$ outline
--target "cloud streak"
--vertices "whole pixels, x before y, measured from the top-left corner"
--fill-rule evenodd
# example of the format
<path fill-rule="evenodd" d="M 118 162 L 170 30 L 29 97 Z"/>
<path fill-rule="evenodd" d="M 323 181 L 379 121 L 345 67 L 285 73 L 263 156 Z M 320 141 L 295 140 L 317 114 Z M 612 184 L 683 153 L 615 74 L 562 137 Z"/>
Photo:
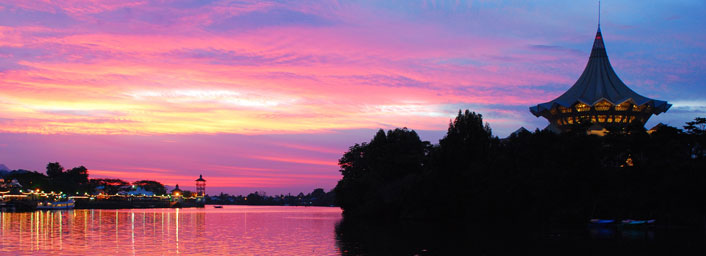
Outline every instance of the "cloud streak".
<path fill-rule="evenodd" d="M 154 136 L 170 142 L 173 135 L 191 142 L 151 143 L 151 158 L 181 161 L 192 170 L 207 165 L 220 179 L 254 186 L 287 186 L 284 181 L 314 186 L 299 175 L 307 175 L 331 188 L 336 181 L 336 161 L 350 144 L 367 140 L 359 131 L 401 127 L 430 131 L 432 143 L 461 107 L 481 112 L 501 137 L 522 126 L 532 129 L 545 127 L 546 121 L 531 116 L 526 107 L 555 98 L 575 82 L 587 60 L 595 28 L 594 2 L 516 1 L 354 1 L 213 1 L 141 1 L 119 2 L 97 1 L 0 1 L 0 133 L 51 138 L 110 136 L 129 139 L 133 136 Z M 623 80 L 640 94 L 674 102 L 678 113 L 655 116 L 648 125 L 664 121 L 677 125 L 704 113 L 706 37 L 700 30 L 706 23 L 701 15 L 706 9 L 701 1 L 657 2 L 636 9 L 630 1 L 617 1 L 604 4 L 604 34 L 612 63 Z M 151 163 L 135 160 L 115 146 L 99 155 L 80 151 L 64 156 L 71 161 L 82 159 L 94 164 L 103 176 L 128 177 L 134 173 L 156 174 L 158 169 L 176 173 L 172 182 L 193 174 L 166 162 Z M 173 144 L 189 147 L 196 145 L 218 151 L 218 160 L 206 161 L 188 157 L 173 158 Z M 192 138 L 201 138 L 213 142 L 208 136 L 254 136 L 245 144 L 218 145 L 216 150 Z M 144 146 L 111 139 L 111 143 L 137 151 Z M 278 179 L 264 175 L 276 167 L 290 172 Z M 245 165 L 223 159 L 242 159 L 221 152 L 242 152 Z M 114 159 L 114 163 L 105 165 L 80 155 Z M 268 152 L 251 153 L 241 148 L 266 147 Z M 101 148 L 84 139 L 76 140 L 88 148 Z M 287 135 L 293 141 L 274 141 L 268 138 Z M 0 156 L 0 163 L 10 162 L 20 168 L 23 164 Z M 27 156 L 17 156 L 38 169 L 42 169 Z M 311 135 L 329 138 L 309 143 Z M 135 162 L 127 166 L 117 159 Z"/>

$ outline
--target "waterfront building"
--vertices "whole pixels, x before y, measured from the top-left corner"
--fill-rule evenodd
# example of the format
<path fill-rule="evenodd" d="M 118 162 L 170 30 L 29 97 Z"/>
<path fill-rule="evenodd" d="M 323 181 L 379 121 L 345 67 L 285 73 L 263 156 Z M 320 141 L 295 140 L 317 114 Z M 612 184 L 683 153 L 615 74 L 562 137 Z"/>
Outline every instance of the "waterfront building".
<path fill-rule="evenodd" d="M 589 59 L 584 71 L 571 88 L 556 99 L 530 107 L 530 112 L 536 116 L 546 118 L 549 122 L 547 129 L 557 132 L 564 132 L 570 130 L 574 127 L 589 127 L 589 133 L 602 134 L 609 130 L 618 131 L 625 131 L 625 128 L 638 125 L 642 128 L 652 114 L 657 115 L 666 111 L 672 106 L 665 101 L 648 98 L 636 93 L 623 83 L 611 66 L 608 58 L 599 24 Z"/>
<path fill-rule="evenodd" d="M 172 190 L 171 191 L 172 196 L 176 197 L 180 197 L 183 193 L 184 192 L 180 189 L 178 184 L 176 184 L 175 188 Z"/>
<path fill-rule="evenodd" d="M 204 179 L 203 178 L 201 174 L 198 179 L 196 181 L 196 189 L 197 197 L 201 197 L 205 196 L 205 191 L 206 183 L 205 185 L 206 180 Z"/>
<path fill-rule="evenodd" d="M 126 195 L 137 196 L 154 196 L 154 193 L 151 191 L 146 190 L 142 187 L 133 185 L 131 190 L 123 193 Z"/>

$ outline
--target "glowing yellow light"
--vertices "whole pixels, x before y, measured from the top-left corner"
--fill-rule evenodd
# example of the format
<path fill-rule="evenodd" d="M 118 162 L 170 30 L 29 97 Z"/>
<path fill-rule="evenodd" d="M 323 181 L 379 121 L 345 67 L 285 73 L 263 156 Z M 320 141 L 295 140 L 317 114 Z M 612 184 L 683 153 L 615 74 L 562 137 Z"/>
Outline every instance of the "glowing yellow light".
<path fill-rule="evenodd" d="M 624 102 L 620 104 L 615 106 L 615 110 L 618 111 L 627 111 L 630 106 L 630 103 L 628 102 Z"/>
<path fill-rule="evenodd" d="M 606 101 L 602 101 L 596 104 L 595 104 L 594 108 L 598 111 L 606 111 L 610 109 L 612 105 L 612 104 Z"/>
<path fill-rule="evenodd" d="M 575 106 L 576 110 L 579 112 L 585 112 L 590 110 L 590 106 L 587 105 L 583 103 L 577 103 Z"/>

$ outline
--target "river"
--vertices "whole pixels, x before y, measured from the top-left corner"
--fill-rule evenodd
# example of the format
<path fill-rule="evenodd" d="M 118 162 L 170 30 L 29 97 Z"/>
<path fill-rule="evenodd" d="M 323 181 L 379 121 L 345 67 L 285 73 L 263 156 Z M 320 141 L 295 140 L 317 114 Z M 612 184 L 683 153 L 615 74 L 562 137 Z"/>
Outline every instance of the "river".
<path fill-rule="evenodd" d="M 336 243 L 335 226 L 341 219 L 341 208 L 329 207 L 246 206 L 225 206 L 219 209 L 210 206 L 203 208 L 157 209 L 88 210 L 40 211 L 21 213 L 0 213 L 0 253 L 4 255 L 39 254 L 81 255 L 107 254 L 120 255 L 163 255 L 186 254 L 231 255 L 341 255 Z"/>
<path fill-rule="evenodd" d="M 0 255 L 260 255 L 523 255 L 530 254 L 555 255 L 706 255 L 706 238 L 702 229 L 647 228 L 627 229 L 612 227 L 580 227 L 539 231 L 519 231 L 510 227 L 499 227 L 480 232 L 476 225 L 459 220 L 440 223 L 368 223 L 341 219 L 341 208 L 331 207 L 258 206 L 227 206 L 216 208 L 208 205 L 204 208 L 41 211 L 19 213 L 0 212 Z"/>

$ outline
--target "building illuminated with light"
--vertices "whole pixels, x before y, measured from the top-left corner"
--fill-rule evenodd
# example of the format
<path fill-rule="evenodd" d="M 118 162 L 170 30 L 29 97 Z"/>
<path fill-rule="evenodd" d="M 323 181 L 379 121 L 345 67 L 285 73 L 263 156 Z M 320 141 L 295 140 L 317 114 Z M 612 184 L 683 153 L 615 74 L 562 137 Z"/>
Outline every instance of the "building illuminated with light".
<path fill-rule="evenodd" d="M 183 195 L 183 191 L 180 189 L 178 184 L 176 184 L 175 188 L 171 190 L 171 195 L 176 198 L 181 197 Z"/>
<path fill-rule="evenodd" d="M 657 100 L 645 97 L 635 92 L 622 82 L 610 64 L 599 25 L 589 60 L 582 74 L 570 89 L 554 100 L 530 107 L 530 112 L 536 116 L 545 118 L 550 122 L 548 129 L 558 132 L 564 132 L 569 130 L 573 127 L 583 126 L 588 127 L 591 132 L 602 134 L 607 130 L 624 131 L 627 127 L 637 125 L 642 127 L 653 114 L 657 115 L 666 111 L 672 106 L 665 101 Z"/>
<path fill-rule="evenodd" d="M 201 197 L 205 196 L 205 191 L 206 183 L 205 185 L 206 180 L 204 179 L 203 178 L 201 174 L 198 179 L 196 181 L 196 189 L 197 197 Z"/>

